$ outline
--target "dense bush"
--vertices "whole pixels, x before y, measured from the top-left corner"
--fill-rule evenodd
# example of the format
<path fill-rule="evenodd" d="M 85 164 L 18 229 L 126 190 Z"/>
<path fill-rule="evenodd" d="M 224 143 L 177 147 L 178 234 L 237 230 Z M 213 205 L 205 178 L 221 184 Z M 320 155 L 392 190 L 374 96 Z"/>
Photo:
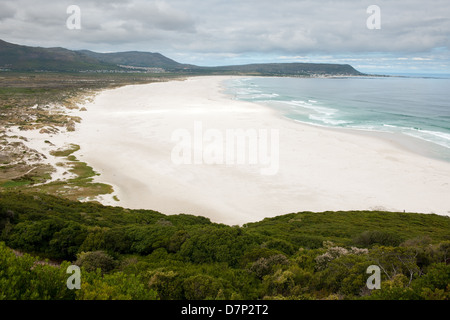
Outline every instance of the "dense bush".
<path fill-rule="evenodd" d="M 42 194 L 0 194 L 0 224 L 1 232 L 0 255 L 0 299 L 275 299 L 449 299 L 450 219 L 444 216 L 379 212 L 335 212 L 315 213 L 307 212 L 285 215 L 238 227 L 212 223 L 206 218 L 187 215 L 166 215 L 148 210 L 130 210 L 90 203 L 74 202 Z M 75 263 L 82 267 L 82 290 L 71 291 L 66 288 L 66 268 Z M 377 265 L 382 269 L 381 290 L 370 291 L 366 286 L 368 265 Z M 55 260 L 53 265 L 23 252 Z"/>
<path fill-rule="evenodd" d="M 77 255 L 77 259 L 74 264 L 82 267 L 89 272 L 97 271 L 96 270 L 101 268 L 101 271 L 106 273 L 112 270 L 116 267 L 117 263 L 111 256 L 102 251 L 95 251 L 93 252 L 83 252 Z"/>
<path fill-rule="evenodd" d="M 398 246 L 402 242 L 402 238 L 395 234 L 389 232 L 381 231 L 375 230 L 377 231 L 365 231 L 357 236 L 353 241 L 355 245 L 366 247 L 370 247 L 374 245 L 394 246 Z"/>

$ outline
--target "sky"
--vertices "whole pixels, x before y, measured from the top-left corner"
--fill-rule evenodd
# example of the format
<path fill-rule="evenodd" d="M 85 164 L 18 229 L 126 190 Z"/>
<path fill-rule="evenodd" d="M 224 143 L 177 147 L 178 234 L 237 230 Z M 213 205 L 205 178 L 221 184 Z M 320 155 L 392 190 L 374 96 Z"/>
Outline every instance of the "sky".
<path fill-rule="evenodd" d="M 0 0 L 0 39 L 22 45 L 49 47 L 62 47 L 75 50 L 86 49 L 99 52 L 141 51 L 158 52 L 179 62 L 205 66 L 278 62 L 348 63 L 363 72 L 391 74 L 396 73 L 450 73 L 450 0 L 444 0 L 339 0 L 276 0 L 158 0 L 127 0 L 123 1 L 95 0 Z M 66 12 L 72 4 L 78 6 L 80 15 L 75 17 L 73 11 Z M 367 10 L 374 4 L 380 11 Z M 80 28 L 72 28 L 78 21 Z"/>

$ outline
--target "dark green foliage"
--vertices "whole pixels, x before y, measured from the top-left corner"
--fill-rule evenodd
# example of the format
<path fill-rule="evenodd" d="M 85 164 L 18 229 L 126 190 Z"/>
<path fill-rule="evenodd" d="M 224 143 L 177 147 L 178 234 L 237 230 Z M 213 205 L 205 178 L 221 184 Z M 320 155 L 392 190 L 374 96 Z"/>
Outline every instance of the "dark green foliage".
<path fill-rule="evenodd" d="M 83 282 L 80 290 L 77 290 L 76 295 L 76 299 L 83 300 L 157 300 L 158 298 L 157 293 L 153 290 L 149 289 L 141 275 L 129 274 L 125 274 L 121 272 L 117 272 L 103 275 L 99 272 L 90 272 L 83 271 Z"/>
<path fill-rule="evenodd" d="M 255 239 L 249 236 L 245 233 L 240 228 L 220 226 L 210 226 L 192 230 L 191 235 L 182 245 L 180 251 L 180 255 L 184 257 L 189 261 L 196 263 L 227 262 L 231 265 L 236 265 L 247 248 L 252 247 L 255 243 Z"/>
<path fill-rule="evenodd" d="M 0 208 L 1 209 L 0 214 L 0 239 L 7 237 L 12 228 L 13 225 L 17 223 L 17 216 L 13 211 L 2 208 Z"/>
<path fill-rule="evenodd" d="M 184 295 L 183 284 L 183 278 L 178 273 L 173 271 L 163 272 L 157 271 L 151 276 L 149 283 L 149 287 L 154 290 L 158 292 L 159 299 L 164 300 L 172 299 L 173 300 L 177 300 L 182 299 Z"/>
<path fill-rule="evenodd" d="M 203 275 L 199 274 L 199 275 L 192 276 L 183 281 L 183 286 L 184 290 L 186 299 L 193 300 L 206 300 L 204 299 L 212 300 L 216 298 L 223 290 L 222 286 L 218 280 L 212 277 L 207 275 Z"/>
<path fill-rule="evenodd" d="M 167 250 L 174 253 L 179 251 L 184 242 L 190 237 L 189 233 L 185 230 L 178 230 L 172 234 L 167 245 Z"/>
<path fill-rule="evenodd" d="M 168 225 L 163 226 L 158 223 L 153 225 L 133 227 L 127 228 L 126 231 L 127 237 L 131 240 L 132 246 L 131 244 L 130 252 L 135 253 L 142 255 L 147 255 L 151 253 L 155 250 L 159 248 L 163 248 L 168 249 L 170 240 L 176 231 L 175 227 Z"/>
<path fill-rule="evenodd" d="M 84 240 L 79 249 L 79 251 L 83 252 L 100 250 L 102 249 L 106 249 L 106 244 L 105 235 L 109 229 L 107 228 L 95 227 L 91 227 L 93 228 L 88 229 L 87 234 Z"/>
<path fill-rule="evenodd" d="M 104 235 L 104 249 L 105 249 L 111 252 L 124 253 L 131 252 L 132 240 L 126 233 L 126 228 L 118 228 L 113 228 L 106 231 Z M 98 248 L 101 249 L 102 247 Z"/>
<path fill-rule="evenodd" d="M 240 265 L 243 267 L 247 267 L 249 266 L 256 261 L 262 258 L 269 258 L 272 256 L 276 255 L 281 254 L 281 252 L 261 246 L 257 247 L 255 247 L 248 250 L 245 253 L 241 258 Z"/>
<path fill-rule="evenodd" d="M 274 296 L 289 296 L 295 286 L 295 276 L 293 272 L 289 270 L 278 269 L 274 274 L 268 275 L 264 277 L 263 284 L 263 291 L 265 294 L 265 296 L 273 297 Z"/>
<path fill-rule="evenodd" d="M 4 230 L 3 229 L 7 223 L 16 223 L 18 217 L 13 211 L 3 208 L 1 208 L 0 215 L 0 230 Z"/>
<path fill-rule="evenodd" d="M 117 263 L 111 256 L 102 251 L 95 251 L 93 252 L 83 252 L 77 255 L 77 259 L 74 264 L 82 267 L 89 272 L 97 271 L 96 270 L 101 268 L 101 271 L 106 273 L 112 270 L 116 267 Z"/>
<path fill-rule="evenodd" d="M 449 299 L 450 273 L 448 267 L 450 256 L 450 218 L 442 216 L 408 213 L 366 212 L 335 212 L 315 213 L 307 212 L 284 215 L 239 227 L 213 223 L 207 218 L 182 214 L 167 216 L 151 210 L 132 210 L 89 203 L 75 202 L 44 194 L 0 193 L 0 225 L 2 229 L 0 249 L 0 299 L 285 299 Z M 82 267 L 82 290 L 75 292 L 66 289 L 67 275 L 64 268 L 75 263 Z M 382 290 L 371 291 L 365 286 L 368 276 L 366 270 L 369 265 L 378 265 L 381 269 Z M 18 256 L 25 252 L 57 260 L 70 260 L 57 267 L 27 255 L 18 258 L 7 246 L 16 249 Z"/>
<path fill-rule="evenodd" d="M 312 248 L 320 248 L 324 240 L 330 240 L 340 245 L 354 245 L 354 239 L 365 231 L 376 230 L 382 234 L 390 236 L 392 240 L 391 245 L 419 236 L 428 236 L 435 241 L 450 240 L 450 218 L 433 214 L 404 213 L 369 211 L 350 211 L 346 212 L 328 212 L 318 213 L 306 212 L 289 214 L 265 219 L 263 221 L 244 225 L 245 229 L 252 234 L 257 234 L 263 237 L 278 238 L 291 243 L 296 247 Z"/>
<path fill-rule="evenodd" d="M 76 223 L 71 222 L 66 224 L 63 228 L 53 234 L 52 240 L 49 243 L 50 247 L 49 252 L 52 257 L 56 258 L 72 260 L 76 257 L 76 253 L 78 252 L 80 247 L 83 243 L 87 235 L 87 231 L 86 228 Z"/>
<path fill-rule="evenodd" d="M 29 252 L 40 252 L 49 253 L 51 252 L 50 245 L 54 234 L 63 228 L 63 223 L 58 220 L 45 219 L 40 221 L 23 221 L 15 225 L 8 237 L 8 244 L 14 248 L 19 248 L 22 250 Z"/>
<path fill-rule="evenodd" d="M 427 268 L 426 274 L 418 279 L 414 282 L 413 287 L 418 291 L 420 290 L 422 293 L 427 295 L 432 292 L 437 293 L 439 290 L 443 295 L 446 291 L 447 299 L 450 298 L 449 285 L 450 287 L 450 265 L 442 263 L 438 263 L 432 264 Z"/>
<path fill-rule="evenodd" d="M 37 299 L 41 300 L 54 299 L 74 299 L 75 295 L 73 291 L 67 290 L 66 283 L 67 278 L 66 269 L 70 263 L 63 263 L 60 267 L 56 267 L 44 264 L 38 264 L 35 258 L 25 254 L 23 257 L 16 257 L 14 253 L 6 247 L 4 243 L 0 241 L 0 300 L 6 299 L 11 300 L 22 299 L 20 300 Z"/>
<path fill-rule="evenodd" d="M 295 253 L 296 249 L 292 244 L 286 241 L 279 239 L 273 239 L 264 243 L 263 246 L 267 247 L 267 248 L 276 250 L 284 253 L 288 255 L 293 255 L 291 254 Z"/>
<path fill-rule="evenodd" d="M 366 270 L 368 266 L 375 263 L 369 260 L 367 256 L 363 255 L 356 255 L 351 254 L 347 255 L 344 255 L 330 262 L 327 268 L 320 272 L 319 271 L 318 278 L 320 280 L 318 284 L 318 288 L 326 289 L 350 296 L 356 296 L 360 294 L 362 290 L 364 290 L 367 278 Z"/>
<path fill-rule="evenodd" d="M 370 247 L 374 245 L 394 246 L 398 246 L 403 240 L 397 235 L 392 233 L 381 231 L 365 231 L 354 238 L 353 243 L 359 246 L 366 247 Z"/>
<path fill-rule="evenodd" d="M 251 265 L 250 270 L 250 271 L 254 272 L 257 277 L 261 279 L 272 272 L 276 266 L 281 266 L 288 265 L 289 261 L 286 256 L 285 256 L 281 254 L 276 254 L 278 255 L 273 255 L 267 258 L 264 257 L 260 258 Z"/>

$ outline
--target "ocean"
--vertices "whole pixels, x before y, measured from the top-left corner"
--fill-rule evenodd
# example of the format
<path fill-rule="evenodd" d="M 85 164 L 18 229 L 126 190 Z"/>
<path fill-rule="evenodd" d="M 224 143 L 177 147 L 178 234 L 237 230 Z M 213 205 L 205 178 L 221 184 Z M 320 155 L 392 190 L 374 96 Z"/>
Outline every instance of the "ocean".
<path fill-rule="evenodd" d="M 337 128 L 345 128 L 366 131 L 390 133 L 394 136 L 413 137 L 407 141 L 416 141 L 417 145 L 426 146 L 421 150 L 430 156 L 450 162 L 450 77 L 439 75 L 418 75 L 414 76 L 314 78 L 259 77 L 239 78 L 229 80 L 225 83 L 226 91 L 232 98 L 266 105 L 279 111 L 286 117 L 296 121 L 313 125 Z"/>

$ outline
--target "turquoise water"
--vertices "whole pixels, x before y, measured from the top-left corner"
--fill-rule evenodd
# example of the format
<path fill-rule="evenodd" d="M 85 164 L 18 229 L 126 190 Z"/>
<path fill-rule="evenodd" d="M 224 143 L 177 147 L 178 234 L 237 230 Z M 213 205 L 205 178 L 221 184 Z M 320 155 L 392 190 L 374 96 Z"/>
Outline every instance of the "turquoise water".
<path fill-rule="evenodd" d="M 417 77 L 391 77 L 305 78 L 266 78 L 262 77 L 233 79 L 226 82 L 227 92 L 235 99 L 254 102 L 267 105 L 278 110 L 287 117 L 305 123 L 336 128 L 349 128 L 370 131 L 389 132 L 413 137 L 429 144 L 434 153 L 437 153 L 439 158 L 450 161 L 450 78 L 442 77 Z"/>

